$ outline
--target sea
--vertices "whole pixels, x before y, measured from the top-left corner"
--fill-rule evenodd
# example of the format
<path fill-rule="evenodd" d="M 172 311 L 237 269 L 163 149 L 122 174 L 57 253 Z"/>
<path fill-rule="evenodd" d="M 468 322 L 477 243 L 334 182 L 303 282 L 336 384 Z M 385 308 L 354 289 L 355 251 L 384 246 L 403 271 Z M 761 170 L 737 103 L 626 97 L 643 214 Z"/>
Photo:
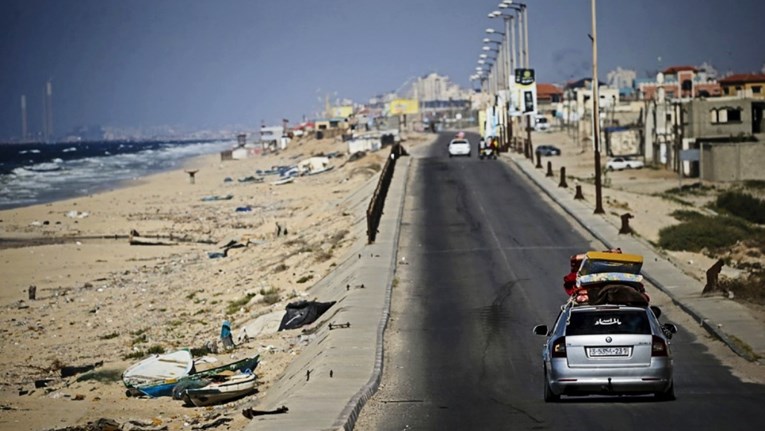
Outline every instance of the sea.
<path fill-rule="evenodd" d="M 206 141 L 157 141 L 116 141 L 37 144 L 0 144 L 0 209 L 11 209 L 88 195 L 117 187 L 122 182 L 152 174 L 181 168 L 187 159 L 202 155 L 216 153 L 233 147 L 234 142 L 228 140 Z"/>

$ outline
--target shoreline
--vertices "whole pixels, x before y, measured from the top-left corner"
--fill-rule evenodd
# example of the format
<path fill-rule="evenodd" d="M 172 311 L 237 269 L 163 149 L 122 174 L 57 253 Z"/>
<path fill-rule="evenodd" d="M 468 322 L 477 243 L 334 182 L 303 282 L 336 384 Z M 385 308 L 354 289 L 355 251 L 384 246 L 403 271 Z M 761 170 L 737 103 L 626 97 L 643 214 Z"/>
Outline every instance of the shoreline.
<path fill-rule="evenodd" d="M 203 159 L 210 156 L 219 155 L 220 151 L 210 153 L 187 156 L 179 158 L 172 166 L 167 166 L 157 170 L 152 170 L 128 177 L 124 178 L 119 178 L 98 184 L 90 184 L 86 193 L 76 190 L 60 190 L 54 196 L 50 197 L 41 198 L 32 202 L 27 200 L 18 203 L 4 204 L 0 204 L 0 212 L 31 207 L 38 205 L 45 205 L 54 203 L 65 200 L 78 199 L 103 193 L 113 191 L 141 183 L 143 179 L 154 175 L 184 170 L 189 164 L 197 163 L 194 159 Z M 176 141 L 181 142 L 207 144 L 219 142 L 221 146 L 226 145 L 233 146 L 236 141 L 228 140 L 206 140 L 200 141 L 193 140 L 189 141 Z M 13 175 L 11 172 L 3 175 Z"/>

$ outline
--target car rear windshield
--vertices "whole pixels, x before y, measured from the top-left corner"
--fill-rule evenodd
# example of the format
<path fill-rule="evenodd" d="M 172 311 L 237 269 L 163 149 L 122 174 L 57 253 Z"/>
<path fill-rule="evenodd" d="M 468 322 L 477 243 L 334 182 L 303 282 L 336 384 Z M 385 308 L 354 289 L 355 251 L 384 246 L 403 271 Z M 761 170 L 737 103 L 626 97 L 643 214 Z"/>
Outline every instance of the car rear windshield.
<path fill-rule="evenodd" d="M 637 310 L 623 310 L 603 311 L 592 311 L 572 312 L 567 323 L 566 332 L 566 336 L 585 335 L 616 334 L 651 334 L 650 325 L 645 311 Z"/>
<path fill-rule="evenodd" d="M 451 142 L 453 143 L 451 144 L 468 144 L 468 142 L 464 140 L 455 140 Z"/>

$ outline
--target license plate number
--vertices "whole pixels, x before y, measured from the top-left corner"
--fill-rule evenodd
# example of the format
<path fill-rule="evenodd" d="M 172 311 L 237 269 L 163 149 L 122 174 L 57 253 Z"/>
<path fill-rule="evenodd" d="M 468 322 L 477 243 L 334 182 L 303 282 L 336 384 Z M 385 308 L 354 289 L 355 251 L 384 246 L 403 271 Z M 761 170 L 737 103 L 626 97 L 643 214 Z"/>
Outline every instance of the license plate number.
<path fill-rule="evenodd" d="M 621 356 L 629 356 L 630 352 L 630 347 L 592 347 L 588 348 L 588 352 L 589 356 L 594 357 Z"/>

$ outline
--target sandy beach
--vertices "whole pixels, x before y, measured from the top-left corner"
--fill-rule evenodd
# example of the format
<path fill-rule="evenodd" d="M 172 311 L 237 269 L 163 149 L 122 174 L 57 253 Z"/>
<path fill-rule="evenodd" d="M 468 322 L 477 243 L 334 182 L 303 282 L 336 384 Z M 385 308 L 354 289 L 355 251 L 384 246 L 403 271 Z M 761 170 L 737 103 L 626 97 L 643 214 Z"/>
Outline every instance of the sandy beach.
<path fill-rule="evenodd" d="M 217 154 L 193 159 L 184 169 L 199 170 L 192 185 L 183 169 L 137 179 L 119 188 L 91 196 L 0 212 L 0 234 L 4 246 L 0 251 L 0 271 L 3 275 L 0 303 L 3 309 L 0 405 L 3 409 L 0 430 L 38 430 L 80 425 L 105 417 L 123 424 L 131 420 L 158 429 L 178 430 L 222 420 L 234 430 L 247 422 L 240 410 L 255 403 L 258 394 L 219 407 L 189 408 L 170 398 L 127 398 L 120 376 L 124 370 L 152 349 L 200 348 L 219 339 L 223 319 L 231 321 L 235 340 L 247 323 L 264 314 L 282 312 L 288 302 L 311 298 L 310 287 L 333 269 L 355 238 L 348 227 L 364 220 L 366 208 L 347 208 L 343 199 L 375 178 L 385 161 L 386 149 L 349 162 L 347 155 L 330 159 L 333 169 L 317 175 L 298 177 L 292 184 L 274 185 L 275 176 L 268 176 L 260 183 L 238 181 L 273 166 L 294 164 L 313 155 L 346 151 L 340 139 L 301 139 L 279 153 L 242 160 L 222 161 Z M 266 333 L 241 341 L 234 350 L 207 355 L 215 360 L 213 367 L 260 353 L 258 392 L 263 394 L 302 347 L 299 330 Z M 175 245 L 130 246 L 127 236 L 133 229 L 142 237 L 157 238 Z M 65 366 L 84 366 L 102 362 L 94 371 L 62 379 L 60 369 Z M 209 258 L 231 240 L 242 247 L 229 249 L 226 258 Z M 426 136 L 411 134 L 407 146 L 425 142 Z M 36 285 L 36 300 L 28 299 L 28 287 Z M 46 387 L 35 388 L 35 381 L 48 380 Z M 208 200 L 231 195 L 231 199 Z M 277 236 L 277 222 L 283 233 Z"/>

